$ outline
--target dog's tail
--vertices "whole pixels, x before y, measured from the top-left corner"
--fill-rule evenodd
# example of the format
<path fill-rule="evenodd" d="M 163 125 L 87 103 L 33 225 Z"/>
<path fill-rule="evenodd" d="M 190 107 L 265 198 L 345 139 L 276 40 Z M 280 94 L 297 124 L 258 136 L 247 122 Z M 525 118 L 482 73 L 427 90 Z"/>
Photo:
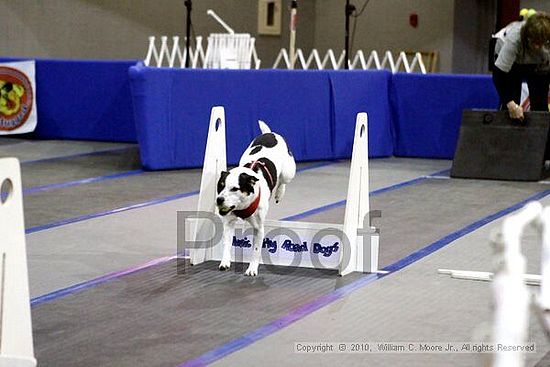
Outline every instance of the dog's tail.
<path fill-rule="evenodd" d="M 258 120 L 259 126 L 262 133 L 263 134 L 270 133 L 271 131 L 271 130 L 267 124 L 263 121 L 262 120 Z"/>

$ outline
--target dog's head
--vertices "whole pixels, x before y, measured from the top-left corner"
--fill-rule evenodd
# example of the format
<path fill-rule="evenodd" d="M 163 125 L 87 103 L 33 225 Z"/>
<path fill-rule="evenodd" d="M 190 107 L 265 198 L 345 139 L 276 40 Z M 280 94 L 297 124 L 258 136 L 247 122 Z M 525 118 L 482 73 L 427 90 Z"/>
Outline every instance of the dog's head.
<path fill-rule="evenodd" d="M 255 198 L 254 194 L 259 189 L 255 186 L 259 179 L 255 175 L 253 171 L 247 168 L 241 167 L 237 167 L 227 172 L 223 171 L 217 184 L 217 193 L 216 204 L 220 215 L 224 216 L 234 210 L 241 210 L 247 208 L 252 203 Z"/>

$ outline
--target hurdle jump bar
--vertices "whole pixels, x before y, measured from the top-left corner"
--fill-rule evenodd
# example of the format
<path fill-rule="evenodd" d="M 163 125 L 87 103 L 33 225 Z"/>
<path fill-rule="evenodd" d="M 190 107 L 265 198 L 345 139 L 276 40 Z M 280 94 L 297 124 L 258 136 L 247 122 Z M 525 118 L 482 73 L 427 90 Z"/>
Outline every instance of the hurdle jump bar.
<path fill-rule="evenodd" d="M 279 233 L 270 238 L 266 236 L 262 252 L 262 262 L 273 265 L 331 269 L 337 269 L 340 275 L 344 276 L 352 272 L 378 273 L 379 231 L 370 225 L 369 216 L 368 118 L 367 114 L 363 112 L 357 114 L 345 213 L 343 225 L 302 222 L 280 221 L 266 221 L 265 226 L 266 235 L 275 230 Z M 216 183 L 222 171 L 227 169 L 226 155 L 225 112 L 222 106 L 212 107 L 207 141 L 197 211 L 215 213 Z M 207 261 L 220 261 L 223 253 L 223 245 L 221 240 L 207 247 L 199 248 L 189 247 L 190 262 L 194 265 Z M 194 241 L 214 238 L 213 227 L 209 220 L 195 220 L 190 236 Z M 248 245 L 246 236 L 234 236 L 234 244 L 233 259 L 247 260 L 251 254 L 252 247 Z M 282 228 L 287 232 L 293 232 L 295 236 L 289 236 L 280 233 Z M 318 241 L 314 241 L 321 232 L 327 234 Z M 236 229 L 246 231 L 247 225 L 242 225 Z M 269 261 L 265 261 L 267 255 Z"/>

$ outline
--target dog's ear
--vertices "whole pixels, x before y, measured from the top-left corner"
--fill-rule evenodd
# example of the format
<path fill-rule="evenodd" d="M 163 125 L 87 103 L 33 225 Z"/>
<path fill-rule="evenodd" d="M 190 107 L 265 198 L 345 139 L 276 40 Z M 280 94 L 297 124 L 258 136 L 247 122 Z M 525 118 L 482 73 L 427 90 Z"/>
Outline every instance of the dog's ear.
<path fill-rule="evenodd" d="M 254 187 L 255 183 L 259 180 L 255 177 L 246 173 L 241 173 L 239 177 L 239 183 L 240 189 L 243 193 L 247 193 L 249 195 L 253 193 L 254 193 Z"/>
<path fill-rule="evenodd" d="M 226 180 L 226 179 L 229 174 L 230 173 L 226 171 L 222 171 L 219 179 L 217 185 L 217 193 L 219 194 L 225 188 Z"/>

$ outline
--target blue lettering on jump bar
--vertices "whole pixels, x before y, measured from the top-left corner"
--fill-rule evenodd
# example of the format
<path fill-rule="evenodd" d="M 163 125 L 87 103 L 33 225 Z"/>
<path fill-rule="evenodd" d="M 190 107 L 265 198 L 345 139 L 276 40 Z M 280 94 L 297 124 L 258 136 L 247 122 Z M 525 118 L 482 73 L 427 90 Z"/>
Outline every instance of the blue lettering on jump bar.
<path fill-rule="evenodd" d="M 324 257 L 328 257 L 332 255 L 333 251 L 335 253 L 339 250 L 338 241 L 331 246 L 323 246 L 319 243 L 315 243 L 313 249 L 313 253 L 322 253 Z"/>
<path fill-rule="evenodd" d="M 268 252 L 273 253 L 275 253 L 277 250 L 277 242 L 268 238 L 265 238 L 263 242 L 262 248 L 267 248 Z"/>
<path fill-rule="evenodd" d="M 313 254 L 321 254 L 325 257 L 329 257 L 338 252 L 339 248 L 339 242 L 335 242 L 333 245 L 325 246 L 319 243 L 314 243 L 312 249 Z M 298 243 L 293 243 L 290 239 L 286 239 L 280 247 L 285 250 L 291 252 L 309 252 L 308 244 L 305 240 L 302 244 Z M 251 240 L 246 237 L 239 239 L 235 236 L 233 236 L 232 247 L 251 248 L 253 244 Z M 265 237 L 262 244 L 262 247 L 272 254 L 276 253 L 278 249 L 277 241 Z"/>
<path fill-rule="evenodd" d="M 232 246 L 237 247 L 245 248 L 249 248 L 252 247 L 250 240 L 246 237 L 242 239 L 237 239 L 236 236 L 233 236 L 233 241 Z"/>
<path fill-rule="evenodd" d="M 291 239 L 286 239 L 288 240 L 285 240 L 281 247 L 282 248 L 288 251 L 293 252 L 308 252 L 307 242 L 303 242 L 303 244 L 298 244 L 292 243 Z"/>

